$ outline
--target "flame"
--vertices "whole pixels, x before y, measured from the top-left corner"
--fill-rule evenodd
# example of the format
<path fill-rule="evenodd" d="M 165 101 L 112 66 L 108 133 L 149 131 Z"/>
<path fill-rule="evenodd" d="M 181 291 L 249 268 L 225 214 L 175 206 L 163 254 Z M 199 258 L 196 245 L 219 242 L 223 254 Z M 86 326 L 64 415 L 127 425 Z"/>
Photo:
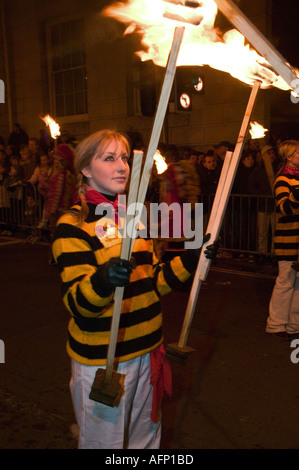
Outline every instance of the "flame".
<path fill-rule="evenodd" d="M 265 137 L 265 135 L 268 130 L 269 129 L 262 128 L 264 127 L 257 122 L 252 122 L 250 123 L 251 127 L 249 131 L 250 134 L 252 139 L 257 139 Z"/>
<path fill-rule="evenodd" d="M 151 60 L 158 66 L 166 66 L 175 28 L 184 25 L 185 31 L 177 62 L 177 66 L 205 65 L 229 73 L 234 77 L 252 86 L 255 80 L 262 80 L 262 88 L 274 86 L 283 90 L 292 90 L 282 77 L 276 74 L 269 63 L 245 42 L 245 37 L 234 28 L 224 34 L 214 27 L 215 19 L 218 11 L 216 3 L 212 0 L 202 0 L 202 2 L 178 0 L 128 0 L 126 4 L 118 2 L 102 11 L 103 15 L 115 18 L 119 21 L 128 24 L 125 34 L 136 32 L 141 34 L 141 43 L 144 49 L 136 52 L 142 61 Z M 194 5 L 192 7 L 184 6 L 185 3 Z"/>
<path fill-rule="evenodd" d="M 154 160 L 156 165 L 158 175 L 163 173 L 167 170 L 168 166 L 165 160 L 165 159 L 158 150 L 157 150 L 154 156 Z"/>
<path fill-rule="evenodd" d="M 47 116 L 41 117 L 41 118 L 49 128 L 52 138 L 55 139 L 60 135 L 60 127 L 56 121 L 49 115 L 45 115 Z"/>

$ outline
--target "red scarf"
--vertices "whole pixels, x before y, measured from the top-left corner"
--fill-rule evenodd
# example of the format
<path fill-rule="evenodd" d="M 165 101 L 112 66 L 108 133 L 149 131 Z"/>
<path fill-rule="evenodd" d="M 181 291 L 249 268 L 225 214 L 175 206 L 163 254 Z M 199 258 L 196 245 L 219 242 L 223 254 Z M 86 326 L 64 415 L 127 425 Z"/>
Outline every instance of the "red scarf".
<path fill-rule="evenodd" d="M 289 174 L 297 176 L 299 176 L 299 167 L 292 166 L 288 165 L 286 165 L 284 169 L 283 174 Z"/>
<path fill-rule="evenodd" d="M 105 206 L 109 207 L 112 212 L 112 218 L 115 213 L 115 220 L 118 224 L 118 214 L 123 217 L 125 213 L 126 209 L 125 205 L 119 204 L 119 198 L 117 193 L 115 200 L 110 200 L 103 194 L 87 186 L 86 189 L 85 199 L 86 203 L 89 203 L 97 205 L 101 204 L 104 208 Z M 76 202 L 80 201 L 79 197 Z"/>

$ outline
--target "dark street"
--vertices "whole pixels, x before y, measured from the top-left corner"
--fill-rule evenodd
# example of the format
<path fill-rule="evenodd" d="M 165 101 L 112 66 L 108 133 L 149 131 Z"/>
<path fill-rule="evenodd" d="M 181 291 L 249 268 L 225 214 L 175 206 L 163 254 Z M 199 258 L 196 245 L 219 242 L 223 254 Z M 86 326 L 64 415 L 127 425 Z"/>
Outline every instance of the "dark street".
<path fill-rule="evenodd" d="M 275 278 L 275 268 L 256 267 L 237 269 L 225 260 L 217 259 L 213 264 L 206 282 L 202 284 L 189 338 L 189 345 L 195 349 L 184 365 L 172 361 L 173 381 L 173 396 L 164 398 L 162 449 L 298 449 L 299 385 L 298 364 L 292 362 L 290 356 L 293 349 L 288 341 L 267 335 L 264 331 L 268 305 Z M 70 373 L 69 360 L 65 351 L 67 314 L 60 297 L 60 282 L 57 267 L 47 265 L 48 248 L 46 244 L 30 245 L 20 241 L 10 243 L 2 237 L 0 245 L 1 269 L 1 301 L 0 338 L 5 344 L 5 363 L 0 363 L 0 449 L 76 449 L 76 441 L 68 429 L 75 422 L 68 387 Z M 178 341 L 190 289 L 163 297 L 164 313 L 165 344 Z"/>

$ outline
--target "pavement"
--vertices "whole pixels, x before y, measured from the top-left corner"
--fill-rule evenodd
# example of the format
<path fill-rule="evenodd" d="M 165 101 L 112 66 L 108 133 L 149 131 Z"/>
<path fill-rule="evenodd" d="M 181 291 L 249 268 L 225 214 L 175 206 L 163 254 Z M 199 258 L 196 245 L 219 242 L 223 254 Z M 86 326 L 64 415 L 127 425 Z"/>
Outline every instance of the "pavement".
<path fill-rule="evenodd" d="M 201 286 L 188 340 L 188 344 L 193 350 L 185 364 L 171 361 L 173 377 L 173 393 L 171 397 L 165 396 L 163 402 L 163 427 L 161 449 L 232 450 L 277 449 L 299 449 L 298 421 L 299 415 L 299 368 L 295 346 L 287 340 L 267 335 L 264 331 L 269 301 L 278 269 L 270 263 L 260 267 L 254 263 L 218 258 L 213 262 L 206 281 Z M 57 266 L 48 265 L 49 246 L 45 243 L 29 244 L 22 240 L 0 237 L 0 294 L 1 298 L 0 337 L 4 346 L 0 352 L 0 375 L 0 449 L 76 449 L 77 443 L 69 428 L 75 421 L 68 387 L 70 376 L 70 364 L 65 349 L 68 315 L 62 303 L 60 292 L 61 287 Z M 181 290 L 163 297 L 165 345 L 178 342 L 189 296 L 191 282 Z"/>

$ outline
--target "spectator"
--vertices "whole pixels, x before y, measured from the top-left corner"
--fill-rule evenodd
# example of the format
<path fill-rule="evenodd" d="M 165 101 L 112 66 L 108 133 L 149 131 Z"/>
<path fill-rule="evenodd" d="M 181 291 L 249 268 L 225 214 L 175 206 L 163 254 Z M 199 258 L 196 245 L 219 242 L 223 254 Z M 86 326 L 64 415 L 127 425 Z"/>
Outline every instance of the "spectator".
<path fill-rule="evenodd" d="M 31 161 L 34 161 L 36 165 L 39 164 L 39 160 L 42 153 L 39 143 L 38 139 L 34 137 L 30 137 L 32 138 L 29 138 L 28 145 L 30 153 L 30 157 Z"/>
<path fill-rule="evenodd" d="M 271 146 L 266 145 L 262 149 L 262 162 L 257 165 L 250 174 L 248 181 L 248 190 L 250 194 L 258 196 L 257 201 L 257 211 L 258 251 L 260 255 L 257 260 L 259 264 L 265 262 L 265 254 L 273 252 L 273 247 L 275 224 L 275 206 L 273 200 L 265 196 L 273 196 L 273 189 L 274 176 L 277 171 L 277 159 L 275 149 Z"/>
<path fill-rule="evenodd" d="M 217 187 L 221 171 L 221 166 L 217 165 L 217 161 L 214 156 L 209 155 L 205 155 L 201 162 L 199 166 L 199 172 L 200 180 L 201 194 L 215 194 Z"/>
<path fill-rule="evenodd" d="M 7 145 L 5 148 L 5 152 L 7 156 L 8 160 L 9 160 L 12 155 L 17 155 L 18 153 L 16 149 L 13 145 Z"/>
<path fill-rule="evenodd" d="M 22 167 L 18 156 L 12 156 L 11 159 L 11 166 L 9 171 L 8 176 L 5 182 L 8 192 L 8 196 L 10 204 L 10 215 L 8 235 L 14 234 L 17 230 L 19 226 L 22 222 L 22 200 L 23 198 L 22 183 L 24 180 L 24 175 Z"/>
<path fill-rule="evenodd" d="M 8 141 L 8 145 L 13 145 L 15 148 L 18 154 L 22 145 L 28 145 L 28 136 L 26 133 L 18 123 L 13 124 L 13 129 L 9 136 Z"/>
<path fill-rule="evenodd" d="M 21 158 L 20 163 L 23 169 L 24 177 L 23 183 L 25 184 L 31 177 L 32 176 L 37 165 L 34 156 L 32 160 L 30 153 L 30 149 L 26 144 L 26 146 L 22 146 L 20 150 L 20 156 Z"/>
<path fill-rule="evenodd" d="M 44 214 L 50 223 L 50 228 L 51 236 L 54 232 L 56 224 L 59 217 L 70 207 L 73 202 L 76 189 L 76 181 L 73 163 L 74 161 L 74 153 L 72 148 L 66 144 L 58 144 L 53 153 L 53 170 L 50 179 L 50 187 L 49 194 L 45 203 L 45 210 Z"/>
<path fill-rule="evenodd" d="M 0 162 L 0 220 L 1 226 L 5 229 L 2 233 L 2 235 L 7 235 L 8 229 L 7 223 L 9 220 L 9 213 L 10 205 L 9 201 L 7 188 L 5 182 L 8 176 L 7 167 L 4 163 Z"/>
<path fill-rule="evenodd" d="M 233 239 L 234 248 L 248 251 L 255 250 L 256 234 L 256 200 L 247 196 L 249 195 L 248 184 L 249 177 L 256 165 L 254 153 L 249 150 L 243 152 L 241 159 L 235 178 L 232 190 L 232 195 L 239 195 L 236 197 L 232 197 L 233 206 L 232 208 L 234 216 L 233 219 L 234 224 L 233 233 L 234 241 Z M 244 254 L 241 254 L 240 258 L 244 258 Z M 252 254 L 249 259 L 253 259 Z"/>
<path fill-rule="evenodd" d="M 201 201 L 203 204 L 203 228 L 205 233 L 207 227 L 209 214 L 210 213 L 213 201 L 217 188 L 222 166 L 217 164 L 217 161 L 214 155 L 205 155 L 200 164 L 199 165 L 199 177 L 201 192 Z"/>
<path fill-rule="evenodd" d="M 32 237 L 30 241 L 33 243 L 37 241 L 40 238 L 42 238 L 40 230 L 43 229 L 48 228 L 49 219 L 45 208 L 47 201 L 49 197 L 51 186 L 50 180 L 53 169 L 49 155 L 41 155 L 40 160 L 40 164 L 36 167 L 34 172 L 32 176 L 28 181 L 31 185 L 36 186 L 38 194 L 40 195 L 40 211 L 42 212 L 42 216 L 40 222 L 37 227 L 38 230 L 32 232 Z M 30 207 L 33 207 L 32 203 Z"/>
<path fill-rule="evenodd" d="M 233 151 L 234 149 L 234 145 L 228 141 L 223 141 L 218 144 L 214 146 L 214 154 L 217 160 L 217 164 L 222 166 L 226 155 L 227 151 Z"/>
<path fill-rule="evenodd" d="M 1 149 L 0 150 L 0 163 L 1 163 L 5 166 L 7 166 L 8 162 L 9 161 L 6 153 L 5 150 Z"/>
<path fill-rule="evenodd" d="M 51 141 L 51 137 L 50 137 L 45 129 L 40 129 L 39 133 L 40 135 L 38 142 L 40 150 L 41 150 L 41 154 L 45 155 L 49 155 L 51 148 L 52 143 Z"/>

